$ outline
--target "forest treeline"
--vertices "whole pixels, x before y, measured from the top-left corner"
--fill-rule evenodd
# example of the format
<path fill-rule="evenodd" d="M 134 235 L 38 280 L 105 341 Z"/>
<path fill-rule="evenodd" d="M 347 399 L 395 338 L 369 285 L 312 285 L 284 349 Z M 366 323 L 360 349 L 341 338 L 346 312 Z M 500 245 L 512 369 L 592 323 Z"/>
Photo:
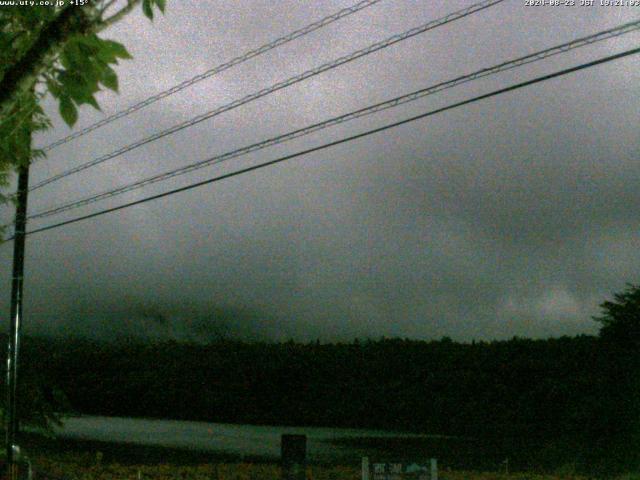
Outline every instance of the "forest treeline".
<path fill-rule="evenodd" d="M 344 344 L 294 343 L 271 344 L 230 341 L 201 345 L 172 342 L 156 343 L 39 342 L 37 355 L 30 355 L 26 346 L 22 358 L 50 382 L 65 393 L 72 411 L 85 414 L 152 417 L 242 423 L 384 428 L 456 435 L 477 435 L 490 427 L 493 431 L 508 434 L 526 432 L 530 435 L 584 432 L 588 429 L 606 428 L 592 421 L 609 400 L 610 365 L 602 357 L 596 338 L 584 336 L 547 340 L 514 339 L 500 342 L 461 344 L 446 339 L 432 342 L 391 339 Z"/>
<path fill-rule="evenodd" d="M 444 338 L 433 342 L 404 339 L 355 340 L 349 343 L 270 343 L 221 339 L 204 344 L 131 340 L 103 342 L 80 339 L 26 338 L 21 353 L 22 417 L 50 416 L 54 411 L 79 414 L 143 417 L 235 423 L 376 428 L 479 439 L 488 445 L 499 439 L 503 445 L 540 446 L 548 458 L 554 451 L 578 462 L 604 461 L 637 469 L 640 445 L 640 287 L 631 286 L 612 301 L 603 303 L 600 335 L 537 339 L 515 338 L 499 341 L 460 343 Z"/>
<path fill-rule="evenodd" d="M 638 408 L 637 371 L 629 361 L 639 354 L 614 348 L 597 337 L 579 336 L 540 340 L 516 338 L 506 341 L 458 343 L 446 338 L 436 341 L 385 339 L 333 344 L 307 343 L 267 343 L 224 341 L 203 345 L 172 342 L 154 343 L 132 342 L 104 343 L 82 340 L 27 339 L 22 352 L 24 384 L 33 384 L 28 402 L 38 398 L 60 405 L 69 413 L 116 416 L 149 417 L 235 423 L 379 428 L 503 441 L 509 443 L 516 439 L 521 445 L 560 450 L 564 459 L 577 455 L 579 461 L 592 462 L 599 456 L 621 465 L 635 462 Z M 55 393 L 64 392 L 65 399 Z"/>

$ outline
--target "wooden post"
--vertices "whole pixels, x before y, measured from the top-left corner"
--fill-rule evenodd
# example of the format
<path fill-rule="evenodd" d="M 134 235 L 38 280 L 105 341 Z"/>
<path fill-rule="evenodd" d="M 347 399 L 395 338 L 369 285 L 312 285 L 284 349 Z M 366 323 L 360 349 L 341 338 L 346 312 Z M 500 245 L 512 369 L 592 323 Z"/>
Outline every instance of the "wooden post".
<path fill-rule="evenodd" d="M 430 480 L 438 480 L 438 476 L 437 459 L 431 457 L 430 462 Z"/>
<path fill-rule="evenodd" d="M 281 456 L 282 480 L 305 480 L 306 466 L 306 435 L 301 435 L 283 434 L 281 437 Z"/>
<path fill-rule="evenodd" d="M 368 457 L 362 457 L 362 480 L 369 480 L 370 476 L 370 472 L 369 459 Z"/>

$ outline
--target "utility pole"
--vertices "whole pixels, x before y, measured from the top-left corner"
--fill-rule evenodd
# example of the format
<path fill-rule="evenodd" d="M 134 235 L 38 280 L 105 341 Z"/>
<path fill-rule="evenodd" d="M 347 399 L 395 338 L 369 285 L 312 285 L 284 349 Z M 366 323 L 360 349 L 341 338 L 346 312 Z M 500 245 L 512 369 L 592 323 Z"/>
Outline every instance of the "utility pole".
<path fill-rule="evenodd" d="M 25 238 L 29 176 L 29 159 L 22 159 L 26 161 L 18 167 L 18 180 L 14 240 L 12 282 L 10 316 L 10 331 L 7 350 L 6 392 L 6 451 L 8 480 L 17 480 L 17 468 L 14 448 L 16 436 L 19 429 L 17 402 L 18 356 L 20 344 L 22 315 L 24 259 L 25 255 Z"/>

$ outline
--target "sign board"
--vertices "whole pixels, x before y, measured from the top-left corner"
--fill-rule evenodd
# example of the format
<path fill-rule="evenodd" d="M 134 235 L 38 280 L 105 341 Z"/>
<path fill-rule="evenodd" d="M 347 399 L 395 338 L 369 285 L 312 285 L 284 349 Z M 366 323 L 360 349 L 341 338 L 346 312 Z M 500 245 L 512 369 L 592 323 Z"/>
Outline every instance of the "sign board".
<path fill-rule="evenodd" d="M 402 461 L 381 461 L 371 460 L 367 457 L 363 457 L 362 462 L 362 480 L 438 480 L 437 465 L 437 460 L 433 458 L 426 462 L 422 461 L 410 462 Z"/>
<path fill-rule="evenodd" d="M 281 437 L 281 454 L 282 480 L 304 480 L 306 476 L 305 474 L 306 466 L 306 435 L 283 434 Z"/>

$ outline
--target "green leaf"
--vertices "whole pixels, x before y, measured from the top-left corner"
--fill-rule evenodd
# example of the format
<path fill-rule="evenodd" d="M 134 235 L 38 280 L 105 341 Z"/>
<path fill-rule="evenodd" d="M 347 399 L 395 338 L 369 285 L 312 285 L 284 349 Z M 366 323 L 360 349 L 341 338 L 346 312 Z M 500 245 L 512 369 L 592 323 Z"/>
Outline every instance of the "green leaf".
<path fill-rule="evenodd" d="M 69 96 L 61 96 L 59 106 L 61 116 L 68 126 L 72 127 L 77 120 L 78 116 L 77 108 L 72 101 Z"/>
<path fill-rule="evenodd" d="M 31 159 L 34 160 L 41 160 L 46 158 L 46 153 L 41 149 L 32 149 L 31 155 Z"/>
<path fill-rule="evenodd" d="M 92 84 L 83 77 L 77 74 L 68 72 L 64 72 L 58 77 L 63 87 L 64 95 L 75 101 L 77 103 L 84 103 L 97 89 L 97 81 Z"/>
<path fill-rule="evenodd" d="M 92 95 L 87 98 L 86 103 L 87 103 L 96 109 L 96 110 L 101 111 L 101 109 L 94 96 Z"/>
<path fill-rule="evenodd" d="M 79 76 L 83 78 L 85 82 L 89 85 L 96 85 L 99 81 L 103 74 L 104 66 L 96 63 L 97 62 L 91 62 L 90 67 L 83 69 L 78 71 Z"/>
<path fill-rule="evenodd" d="M 132 57 L 126 49 L 121 43 L 115 41 L 109 40 L 103 40 L 100 51 L 98 52 L 98 56 L 103 55 L 111 55 L 115 57 L 126 59 L 131 59 Z M 107 63 L 112 63 L 114 62 L 101 59 Z"/>
<path fill-rule="evenodd" d="M 60 96 L 61 92 L 61 85 L 55 80 L 54 79 L 47 76 L 46 81 L 47 87 L 49 91 L 54 97 L 54 98 L 58 98 Z"/>
<path fill-rule="evenodd" d="M 105 87 L 110 89 L 114 91 L 114 92 L 118 92 L 118 79 L 116 73 L 108 66 L 102 73 L 101 82 Z"/>
<path fill-rule="evenodd" d="M 80 48 L 80 44 L 77 35 L 70 40 L 66 44 L 62 52 L 63 61 L 63 65 L 66 69 L 75 67 L 80 63 L 84 62 L 85 55 Z M 68 66 L 64 64 L 68 64 Z"/>
<path fill-rule="evenodd" d="M 151 20 L 153 20 L 153 13 L 151 0 L 143 0 L 142 5 L 143 12 L 145 16 L 146 16 Z"/>
<path fill-rule="evenodd" d="M 72 68 L 70 57 L 67 52 L 67 49 L 63 49 L 63 50 L 60 55 L 60 59 L 61 65 L 65 68 L 63 69 L 68 69 Z"/>
<path fill-rule="evenodd" d="M 101 46 L 96 55 L 96 61 L 100 62 L 104 64 L 117 64 L 117 56 L 112 52 L 108 46 Z"/>
<path fill-rule="evenodd" d="M 155 0 L 155 2 L 159 10 L 164 14 L 166 6 L 166 0 Z"/>
<path fill-rule="evenodd" d="M 82 55 L 87 56 L 87 57 L 94 56 L 98 52 L 99 48 L 92 44 L 81 41 L 79 42 L 78 43 L 78 48 Z"/>
<path fill-rule="evenodd" d="M 81 41 L 86 44 L 92 47 L 97 51 L 101 48 L 101 43 L 104 41 L 98 37 L 95 33 L 91 33 L 85 35 L 81 37 Z"/>

